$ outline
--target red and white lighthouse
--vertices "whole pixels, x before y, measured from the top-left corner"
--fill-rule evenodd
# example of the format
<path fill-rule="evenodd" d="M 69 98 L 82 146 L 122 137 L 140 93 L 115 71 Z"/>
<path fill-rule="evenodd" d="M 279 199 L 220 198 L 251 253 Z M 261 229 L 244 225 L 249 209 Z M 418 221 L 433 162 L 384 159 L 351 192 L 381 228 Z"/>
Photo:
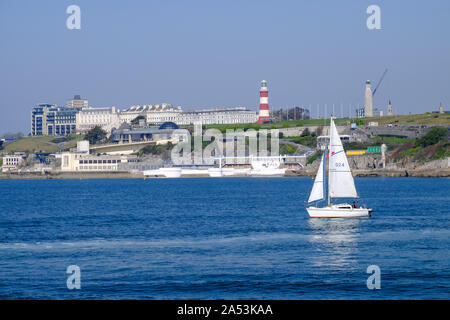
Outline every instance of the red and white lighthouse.
<path fill-rule="evenodd" d="M 260 124 L 265 123 L 270 121 L 269 113 L 268 96 L 268 91 L 267 82 L 268 81 L 264 80 L 261 82 L 260 95 L 260 104 L 258 120 L 258 124 Z"/>

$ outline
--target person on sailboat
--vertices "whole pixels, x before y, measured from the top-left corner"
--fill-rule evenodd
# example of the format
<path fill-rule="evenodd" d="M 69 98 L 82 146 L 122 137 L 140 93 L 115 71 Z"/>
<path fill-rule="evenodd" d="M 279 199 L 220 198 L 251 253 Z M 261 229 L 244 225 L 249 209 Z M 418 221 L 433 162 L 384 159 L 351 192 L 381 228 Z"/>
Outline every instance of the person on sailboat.
<path fill-rule="evenodd" d="M 353 208 L 357 208 L 357 205 L 355 201 L 353 201 Z"/>

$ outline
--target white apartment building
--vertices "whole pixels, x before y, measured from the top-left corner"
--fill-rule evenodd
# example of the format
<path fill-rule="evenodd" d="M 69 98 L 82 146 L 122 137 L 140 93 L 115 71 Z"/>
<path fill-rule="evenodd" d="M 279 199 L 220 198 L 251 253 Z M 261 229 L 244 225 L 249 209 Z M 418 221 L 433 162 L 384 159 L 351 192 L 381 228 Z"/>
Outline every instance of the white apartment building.
<path fill-rule="evenodd" d="M 145 116 L 147 124 L 161 124 L 165 122 L 173 122 L 179 125 L 189 125 L 200 122 L 203 124 L 234 124 L 253 123 L 257 121 L 257 112 L 248 110 L 244 107 L 225 108 L 227 107 L 205 110 L 182 111 L 181 107 L 174 108 L 172 105 L 164 103 L 160 105 L 155 105 L 133 106 L 121 112 L 120 113 L 120 122 L 132 123 L 130 122 L 139 116 Z"/>
<path fill-rule="evenodd" d="M 79 111 L 76 116 L 76 128 L 77 132 L 85 133 L 96 126 L 99 126 L 107 132 L 111 132 L 112 128 L 118 128 L 120 125 L 119 111 L 114 107 L 108 107 L 104 108 L 86 108 Z"/>
<path fill-rule="evenodd" d="M 141 106 L 139 105 L 133 106 L 121 112 L 119 117 L 121 123 L 129 123 L 137 117 L 140 116 L 145 116 L 147 124 L 161 124 L 165 122 L 174 122 L 182 111 L 180 106 L 175 108 L 171 105 L 163 102 L 160 106 L 159 104 L 153 105 L 145 105 Z"/>
<path fill-rule="evenodd" d="M 170 105 L 163 106 L 165 105 L 164 104 L 162 105 L 157 105 L 153 106 L 153 109 L 149 110 L 146 115 L 146 119 L 147 123 L 152 124 L 161 124 L 165 122 L 176 122 L 179 116 L 182 112 L 181 107 L 179 106 L 175 108 L 174 108 Z"/>
<path fill-rule="evenodd" d="M 20 166 L 24 164 L 25 162 L 26 155 L 24 154 L 16 154 L 12 155 L 5 155 L 3 158 L 2 170 L 3 172 L 14 171 L 18 170 Z"/>
<path fill-rule="evenodd" d="M 175 123 L 179 125 L 188 125 L 200 122 L 203 124 L 236 124 L 253 123 L 257 121 L 258 115 L 255 111 L 248 110 L 244 107 L 227 108 L 223 107 L 225 108 L 220 108 L 208 110 L 188 111 L 181 113 Z"/>

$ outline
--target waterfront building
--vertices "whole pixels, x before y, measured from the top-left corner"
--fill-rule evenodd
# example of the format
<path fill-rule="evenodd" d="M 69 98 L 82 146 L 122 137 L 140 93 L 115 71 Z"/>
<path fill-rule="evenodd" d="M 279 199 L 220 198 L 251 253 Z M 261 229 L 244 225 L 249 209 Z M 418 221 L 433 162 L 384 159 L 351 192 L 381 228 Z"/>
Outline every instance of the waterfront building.
<path fill-rule="evenodd" d="M 80 95 L 75 95 L 73 99 L 67 101 L 66 106 L 68 108 L 79 108 L 83 109 L 84 108 L 88 108 L 88 100 L 85 100 L 81 99 Z"/>
<path fill-rule="evenodd" d="M 26 156 L 25 154 L 21 153 L 16 153 L 12 155 L 7 155 L 3 156 L 3 160 L 2 169 L 3 172 L 14 171 L 18 171 L 19 167 L 25 164 Z"/>
<path fill-rule="evenodd" d="M 114 107 L 108 107 L 104 108 L 85 108 L 79 111 L 76 116 L 76 128 L 77 132 L 81 133 L 85 133 L 97 126 L 110 133 L 113 128 L 118 128 L 120 125 L 119 114 L 118 110 Z"/>
<path fill-rule="evenodd" d="M 83 157 L 71 157 L 67 155 L 63 155 L 63 160 L 70 159 L 65 163 L 65 167 L 62 164 L 61 171 L 90 172 L 100 172 L 117 171 L 121 171 L 121 165 L 137 160 L 137 156 L 130 156 L 98 155 L 87 155 Z"/>
<path fill-rule="evenodd" d="M 98 172 L 121 171 L 128 171 L 121 165 L 139 161 L 136 156 L 108 155 L 95 155 L 89 153 L 89 141 L 79 141 L 77 144 L 77 148 L 68 152 L 63 152 L 61 155 L 61 171 L 68 172 Z"/>
<path fill-rule="evenodd" d="M 78 108 L 59 107 L 52 104 L 40 104 L 33 107 L 31 113 L 31 135 L 34 136 L 48 135 L 52 136 L 59 135 L 68 135 L 76 132 L 76 114 L 82 109 L 77 107 Z"/>
<path fill-rule="evenodd" d="M 32 136 L 39 136 L 44 135 L 44 123 L 46 119 L 45 120 L 44 113 L 44 108 L 49 108 L 55 105 L 45 104 L 39 104 L 33 107 L 32 106 L 31 115 L 31 132 L 30 132 Z"/>
<path fill-rule="evenodd" d="M 66 152 L 62 154 L 61 171 L 68 172 L 98 172 L 121 171 L 121 165 L 132 161 L 137 159 L 137 156 L 106 155 L 100 155 L 80 154 L 76 152 Z"/>
<path fill-rule="evenodd" d="M 31 118 L 30 135 L 35 136 L 48 135 L 52 136 L 59 135 L 68 135 L 76 132 L 76 116 L 79 111 L 88 108 L 88 100 L 83 100 L 79 95 L 75 95 L 73 100 L 68 100 L 65 107 L 59 107 L 54 104 L 39 104 L 32 107 L 31 114 Z"/>

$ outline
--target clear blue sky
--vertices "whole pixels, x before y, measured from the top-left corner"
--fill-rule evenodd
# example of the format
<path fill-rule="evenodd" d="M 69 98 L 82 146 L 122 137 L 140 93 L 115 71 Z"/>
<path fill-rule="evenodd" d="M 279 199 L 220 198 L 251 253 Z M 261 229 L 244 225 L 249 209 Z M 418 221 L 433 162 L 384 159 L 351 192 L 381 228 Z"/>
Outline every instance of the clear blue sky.
<path fill-rule="evenodd" d="M 230 1 L 196 0 L 184 1 L 167 0 L 155 1 L 44 1 L 0 0 L 0 133 L 22 131 L 29 134 L 29 110 L 34 104 L 47 102 L 62 105 L 76 93 L 88 99 L 91 106 L 115 106 L 121 108 L 134 104 L 150 104 L 166 102 L 186 108 L 242 105 L 256 109 L 259 101 L 258 89 L 261 79 L 269 80 L 269 105 L 276 108 L 297 105 L 313 105 L 312 115 L 316 116 L 316 104 L 328 104 L 329 113 L 334 102 L 338 111 L 342 102 L 346 115 L 349 104 L 364 104 L 364 80 L 369 79 L 376 83 L 386 66 L 390 70 L 375 97 L 374 106 L 386 108 L 388 99 L 392 100 L 395 112 L 404 114 L 437 110 L 440 102 L 450 110 L 450 0 L 423 1 L 307 0 L 279 1 L 254 0 Z M 371 3 L 381 6 L 381 30 L 368 30 L 366 26 L 366 9 Z M 71 3 L 81 7 L 81 30 L 67 30 L 66 25 L 66 9 Z"/>

